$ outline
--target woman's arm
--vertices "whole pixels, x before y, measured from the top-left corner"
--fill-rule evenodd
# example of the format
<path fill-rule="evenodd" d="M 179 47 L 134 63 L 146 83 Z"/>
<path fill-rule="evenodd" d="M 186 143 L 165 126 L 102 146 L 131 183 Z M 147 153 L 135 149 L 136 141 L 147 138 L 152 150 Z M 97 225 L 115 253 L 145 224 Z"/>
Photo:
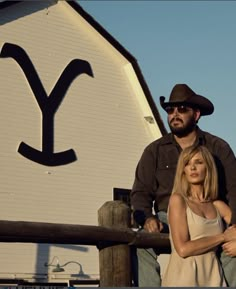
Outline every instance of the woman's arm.
<path fill-rule="evenodd" d="M 190 240 L 189 231 L 187 221 L 186 209 L 186 205 L 185 201 L 181 195 L 177 193 L 171 195 L 169 203 L 169 224 L 172 238 L 174 246 L 176 250 L 180 257 L 185 258 L 191 256 L 202 254 L 224 242 L 224 237 L 223 233 L 212 236 L 200 238 L 196 240 Z"/>
<path fill-rule="evenodd" d="M 226 223 L 226 224 L 230 224 L 231 222 L 232 212 L 230 208 L 227 204 L 220 200 L 217 200 L 213 202 L 213 203 Z"/>
<path fill-rule="evenodd" d="M 232 257 L 236 256 L 236 228 L 234 224 L 233 226 L 230 226 L 226 231 L 225 229 L 224 236 L 225 242 L 222 246 L 223 251 L 224 249 L 225 254 Z M 232 212 L 229 206 L 223 202 L 219 200 L 215 201 L 214 200 L 214 204 L 218 210 L 220 214 L 227 224 L 230 224 L 232 215 Z"/>

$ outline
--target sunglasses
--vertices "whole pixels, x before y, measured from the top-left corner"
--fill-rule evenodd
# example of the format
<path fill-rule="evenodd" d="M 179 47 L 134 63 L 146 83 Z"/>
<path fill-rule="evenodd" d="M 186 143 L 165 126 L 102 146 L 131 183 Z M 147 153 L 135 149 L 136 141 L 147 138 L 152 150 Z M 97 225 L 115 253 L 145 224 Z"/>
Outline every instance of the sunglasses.
<path fill-rule="evenodd" d="M 181 106 L 169 106 L 165 108 L 165 110 L 167 113 L 168 114 L 173 114 L 175 110 L 176 108 L 178 112 L 178 113 L 183 114 L 184 114 L 190 111 L 191 110 L 193 109 L 191 108 L 183 105 Z"/>

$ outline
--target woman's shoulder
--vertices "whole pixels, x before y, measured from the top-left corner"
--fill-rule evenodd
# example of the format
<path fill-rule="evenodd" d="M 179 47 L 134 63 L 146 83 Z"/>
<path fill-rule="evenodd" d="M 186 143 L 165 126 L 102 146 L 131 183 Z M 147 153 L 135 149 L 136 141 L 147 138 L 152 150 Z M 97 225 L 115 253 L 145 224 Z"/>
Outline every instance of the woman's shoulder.
<path fill-rule="evenodd" d="M 173 193 L 170 198 L 169 203 L 168 214 L 169 218 L 171 215 L 175 220 L 179 219 L 180 216 L 184 216 L 182 215 L 187 213 L 186 212 L 187 206 L 186 201 L 182 195 L 178 193 Z"/>
<path fill-rule="evenodd" d="M 216 208 L 220 214 L 223 219 L 224 219 L 227 224 L 230 224 L 232 216 L 232 212 L 229 206 L 224 202 L 220 200 L 217 200 L 213 201 L 213 204 Z"/>
<path fill-rule="evenodd" d="M 184 206 L 184 207 L 186 206 L 186 202 L 183 196 L 179 193 L 174 193 L 170 196 L 169 205 L 172 206 Z"/>
<path fill-rule="evenodd" d="M 223 208 L 228 205 L 224 204 L 226 203 L 221 200 L 215 200 L 214 199 L 213 204 L 219 211 L 222 207 Z"/>

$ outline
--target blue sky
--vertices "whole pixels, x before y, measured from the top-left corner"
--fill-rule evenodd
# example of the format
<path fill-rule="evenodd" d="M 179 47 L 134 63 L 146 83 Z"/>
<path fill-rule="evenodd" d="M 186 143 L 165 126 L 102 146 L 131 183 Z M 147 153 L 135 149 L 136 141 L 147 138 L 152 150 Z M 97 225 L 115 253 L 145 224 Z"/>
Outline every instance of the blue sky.
<path fill-rule="evenodd" d="M 197 93 L 209 98 L 214 103 L 215 109 L 214 115 L 202 117 L 198 123 L 201 128 L 226 140 L 236 154 L 236 134 L 235 130 L 236 104 L 236 1 L 115 1 L 83 0 L 78 3 L 91 15 L 114 37 L 136 58 L 167 129 L 169 130 L 166 120 L 166 114 L 159 104 L 159 96 L 163 95 L 169 98 L 171 90 L 176 83 L 186 83 Z"/>

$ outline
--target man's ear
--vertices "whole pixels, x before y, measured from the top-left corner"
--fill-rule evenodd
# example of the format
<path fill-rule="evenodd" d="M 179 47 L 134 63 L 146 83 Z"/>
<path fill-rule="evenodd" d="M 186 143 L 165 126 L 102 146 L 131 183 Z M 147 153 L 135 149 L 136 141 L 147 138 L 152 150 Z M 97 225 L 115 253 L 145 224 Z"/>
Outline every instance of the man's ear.
<path fill-rule="evenodd" d="M 201 114 L 199 109 L 196 109 L 194 112 L 195 119 L 196 123 L 197 123 L 201 116 Z"/>

